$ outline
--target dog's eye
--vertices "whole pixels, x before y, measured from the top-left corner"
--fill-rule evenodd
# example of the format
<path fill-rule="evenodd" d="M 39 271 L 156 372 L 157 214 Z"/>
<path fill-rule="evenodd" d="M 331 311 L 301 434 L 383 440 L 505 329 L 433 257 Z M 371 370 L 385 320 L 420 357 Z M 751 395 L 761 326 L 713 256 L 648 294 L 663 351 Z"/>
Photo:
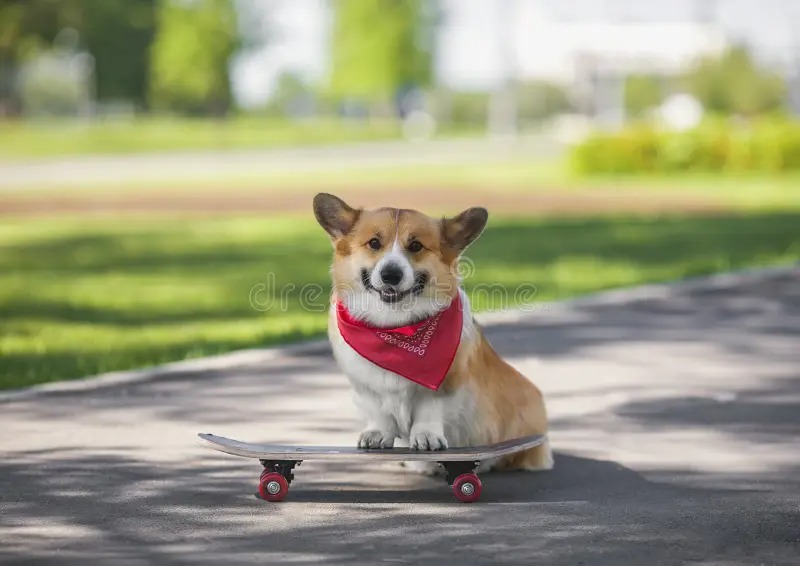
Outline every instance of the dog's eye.
<path fill-rule="evenodd" d="M 407 248 L 409 252 L 416 253 L 422 250 L 423 248 L 422 244 L 418 241 L 417 240 L 413 240 L 408 244 Z"/>
<path fill-rule="evenodd" d="M 376 250 L 380 250 L 382 246 L 380 240 L 377 238 L 371 238 L 367 243 L 367 244 L 371 249 Z"/>

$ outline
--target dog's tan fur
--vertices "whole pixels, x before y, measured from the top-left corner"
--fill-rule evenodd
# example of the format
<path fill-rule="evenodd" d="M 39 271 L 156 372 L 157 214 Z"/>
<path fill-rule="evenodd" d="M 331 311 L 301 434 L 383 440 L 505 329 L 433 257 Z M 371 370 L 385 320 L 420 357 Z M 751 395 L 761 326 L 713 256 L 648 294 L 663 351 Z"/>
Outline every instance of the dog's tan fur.
<path fill-rule="evenodd" d="M 473 338 L 460 346 L 453 365 L 442 387 L 444 391 L 453 391 L 463 387 L 479 392 L 477 412 L 481 417 L 481 426 L 473 437 L 474 444 L 490 444 L 532 434 L 545 434 L 547 430 L 547 416 L 543 397 L 539 389 L 528 379 L 500 358 L 479 328 Z M 506 470 L 519 469 L 538 470 L 552 468 L 552 460 L 549 445 L 543 445 L 506 457 L 498 462 L 494 469 Z"/>
<path fill-rule="evenodd" d="M 414 271 L 424 270 L 430 274 L 429 283 L 418 297 L 409 297 L 409 312 L 392 314 L 376 313 L 369 308 L 353 314 L 380 326 L 399 326 L 434 314 L 433 305 L 453 298 L 461 291 L 457 268 L 461 252 L 478 237 L 486 222 L 486 210 L 470 208 L 454 218 L 434 219 L 417 211 L 386 208 L 374 210 L 355 210 L 330 194 L 315 197 L 315 212 L 318 220 L 330 235 L 334 246 L 332 273 L 334 288 L 333 301 L 345 301 L 354 294 L 372 300 L 360 278 L 361 268 L 372 270 L 393 245 L 394 253 L 402 253 Z M 396 415 L 392 417 L 397 423 L 397 437 L 413 439 L 426 431 L 415 433 L 415 403 L 436 403 L 443 417 L 442 433 L 450 444 L 469 445 L 488 444 L 522 436 L 547 433 L 547 417 L 542 393 L 533 383 L 499 357 L 473 319 L 466 296 L 461 292 L 465 307 L 462 340 L 451 368 L 438 392 L 410 390 L 403 384 L 406 380 L 389 372 L 383 377 L 388 385 L 376 385 L 370 401 L 383 412 L 410 404 L 408 424 Z M 340 337 L 335 312 L 331 309 L 329 333 L 337 360 L 353 382 L 355 393 L 371 384 L 362 367 L 354 368 L 354 359 Z M 550 469 L 553 463 L 549 443 L 493 462 L 493 469 Z M 422 244 L 423 250 L 412 253 L 407 246 L 413 239 Z M 367 243 L 376 237 L 384 244 L 381 250 L 373 250 Z M 397 401 L 385 396 L 398 395 Z M 411 383 L 408 387 L 423 389 Z M 393 382 L 393 376 L 403 381 Z"/>

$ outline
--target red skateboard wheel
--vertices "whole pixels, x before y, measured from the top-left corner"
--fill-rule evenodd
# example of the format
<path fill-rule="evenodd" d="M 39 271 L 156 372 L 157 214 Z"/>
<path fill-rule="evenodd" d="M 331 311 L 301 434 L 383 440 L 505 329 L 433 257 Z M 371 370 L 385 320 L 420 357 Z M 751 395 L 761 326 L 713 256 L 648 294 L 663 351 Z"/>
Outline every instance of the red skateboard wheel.
<path fill-rule="evenodd" d="M 468 473 L 457 476 L 452 486 L 453 492 L 456 498 L 462 502 L 469 503 L 477 501 L 480 497 L 482 490 L 482 484 L 478 476 L 472 473 Z"/>
<path fill-rule="evenodd" d="M 262 473 L 259 485 L 259 493 L 264 500 L 275 502 L 282 501 L 288 493 L 289 485 L 286 479 L 282 474 L 275 472 Z"/>

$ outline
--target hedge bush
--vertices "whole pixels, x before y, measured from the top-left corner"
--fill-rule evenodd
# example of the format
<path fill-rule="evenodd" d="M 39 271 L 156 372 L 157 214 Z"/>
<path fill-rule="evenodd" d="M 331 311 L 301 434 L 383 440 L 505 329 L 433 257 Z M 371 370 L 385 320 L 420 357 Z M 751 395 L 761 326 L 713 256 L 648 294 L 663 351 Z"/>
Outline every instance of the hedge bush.
<path fill-rule="evenodd" d="M 800 170 L 800 122 L 786 119 L 765 119 L 745 125 L 723 120 L 710 120 L 694 129 L 682 132 L 665 132 L 648 125 L 634 125 L 617 132 L 596 132 L 572 149 L 571 157 L 573 169 L 580 174 L 620 174 L 692 172 L 737 173 L 755 172 L 778 173 Z"/>

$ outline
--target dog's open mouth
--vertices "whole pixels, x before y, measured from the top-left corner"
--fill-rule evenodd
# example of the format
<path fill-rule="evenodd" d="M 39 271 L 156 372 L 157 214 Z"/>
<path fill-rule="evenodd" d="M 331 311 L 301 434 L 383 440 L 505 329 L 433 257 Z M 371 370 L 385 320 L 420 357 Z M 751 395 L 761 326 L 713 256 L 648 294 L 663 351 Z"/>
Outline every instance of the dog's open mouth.
<path fill-rule="evenodd" d="M 370 282 L 370 274 L 367 269 L 361 269 L 361 276 L 362 283 L 367 290 L 376 292 L 383 303 L 396 303 L 410 295 L 418 295 L 423 291 L 429 280 L 429 274 L 425 271 L 416 272 L 414 285 L 406 291 L 400 291 L 392 287 L 387 287 L 380 289 L 373 286 Z"/>

